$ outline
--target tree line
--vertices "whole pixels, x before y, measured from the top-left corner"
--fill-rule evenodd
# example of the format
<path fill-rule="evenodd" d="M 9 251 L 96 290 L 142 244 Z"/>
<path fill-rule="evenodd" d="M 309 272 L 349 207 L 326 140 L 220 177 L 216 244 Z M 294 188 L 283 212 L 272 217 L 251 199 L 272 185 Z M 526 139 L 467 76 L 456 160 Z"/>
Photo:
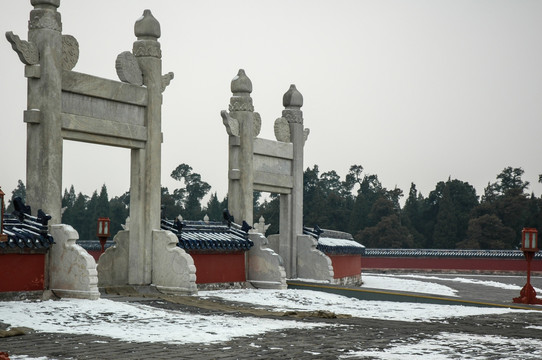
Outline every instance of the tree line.
<path fill-rule="evenodd" d="M 400 188 L 386 189 L 375 174 L 364 174 L 362 165 L 352 165 L 344 180 L 333 170 L 321 173 L 318 165 L 304 170 L 304 225 L 311 227 L 315 226 L 352 233 L 356 241 L 373 248 L 512 249 L 519 247 L 522 227 L 542 228 L 542 199 L 528 193 L 529 182 L 522 180 L 523 168 L 506 167 L 498 174 L 494 183 L 489 182 L 482 195 L 478 196 L 475 189 L 467 182 L 449 178 L 436 184 L 435 188 L 425 197 L 411 184 L 404 206 L 399 205 L 404 193 Z M 212 189 L 188 164 L 181 164 L 171 172 L 171 177 L 182 185 L 170 192 L 168 188 L 162 187 L 162 217 L 172 219 L 180 215 L 187 220 L 201 220 L 206 215 L 213 221 L 222 221 L 222 210 L 227 208 L 227 196 L 220 201 L 215 191 L 204 205 L 201 201 Z M 109 199 L 105 183 L 99 192 L 95 191 L 90 197 L 76 192 L 73 186 L 65 190 L 62 201 L 63 211 L 62 222 L 73 226 L 79 233 L 81 239 L 95 239 L 97 217 L 109 217 L 111 221 L 111 232 L 115 235 L 129 214 L 129 192 Z M 254 192 L 254 220 L 262 216 L 270 225 L 267 235 L 279 232 L 279 196 L 273 194 L 263 200 L 260 192 Z M 24 185 L 21 180 L 11 197 L 24 195 Z"/>

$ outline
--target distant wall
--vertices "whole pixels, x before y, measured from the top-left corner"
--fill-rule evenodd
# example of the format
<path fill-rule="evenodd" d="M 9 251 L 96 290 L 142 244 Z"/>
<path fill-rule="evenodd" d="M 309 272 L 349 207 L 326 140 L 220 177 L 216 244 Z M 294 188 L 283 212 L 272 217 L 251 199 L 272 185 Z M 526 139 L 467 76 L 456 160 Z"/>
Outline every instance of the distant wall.
<path fill-rule="evenodd" d="M 464 271 L 497 272 L 526 272 L 527 268 L 527 263 L 521 251 L 517 250 L 436 250 L 410 249 L 367 249 L 365 254 L 362 258 L 362 266 L 363 270 L 384 270 L 388 269 L 407 270 L 435 270 Z M 531 271 L 536 272 L 542 272 L 542 253 L 537 253 L 531 264 Z"/>
<path fill-rule="evenodd" d="M 470 271 L 499 271 L 522 272 L 526 272 L 527 264 L 525 260 L 513 259 L 459 259 L 425 258 L 396 258 L 375 257 L 371 258 L 362 258 L 362 268 L 365 270 L 405 269 L 418 270 L 447 270 Z M 538 272 L 542 272 L 542 261 L 538 261 L 534 260 L 531 265 L 531 271 Z"/>

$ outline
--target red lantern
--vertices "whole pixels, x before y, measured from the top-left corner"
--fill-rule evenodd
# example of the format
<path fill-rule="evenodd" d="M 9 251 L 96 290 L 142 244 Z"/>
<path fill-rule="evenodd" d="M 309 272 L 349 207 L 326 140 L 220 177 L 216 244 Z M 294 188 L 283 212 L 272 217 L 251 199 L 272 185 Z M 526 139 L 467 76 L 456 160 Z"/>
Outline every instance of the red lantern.
<path fill-rule="evenodd" d="M 537 229 L 533 228 L 524 228 L 522 231 L 522 241 L 521 246 L 522 244 L 521 250 L 525 252 L 538 252 L 538 242 L 537 233 L 538 233 Z"/>
<path fill-rule="evenodd" d="M 542 300 L 536 297 L 536 292 L 532 286 L 530 282 L 531 263 L 535 254 L 535 253 L 539 251 L 538 246 L 538 242 L 537 229 L 533 228 L 524 228 L 522 231 L 522 239 L 521 248 L 527 261 L 527 281 L 524 287 L 521 289 L 519 297 L 513 299 L 514 303 L 533 304 L 542 304 Z"/>
<path fill-rule="evenodd" d="M 110 219 L 108 218 L 104 218 L 100 217 L 99 219 L 98 217 L 97 236 L 100 240 L 101 246 L 101 252 L 103 253 L 105 250 L 105 244 L 107 240 L 107 239 L 110 235 Z"/>

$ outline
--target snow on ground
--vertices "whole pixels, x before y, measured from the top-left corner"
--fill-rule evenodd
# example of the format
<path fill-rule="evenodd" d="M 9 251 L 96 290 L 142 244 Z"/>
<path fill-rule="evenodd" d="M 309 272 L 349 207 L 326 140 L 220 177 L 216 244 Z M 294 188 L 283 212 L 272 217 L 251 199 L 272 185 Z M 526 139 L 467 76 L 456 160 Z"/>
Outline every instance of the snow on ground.
<path fill-rule="evenodd" d="M 362 278 L 363 282 L 363 288 L 372 288 L 386 290 L 397 290 L 446 296 L 457 296 L 456 290 L 444 285 L 430 282 L 406 279 L 393 276 L 363 274 Z"/>
<path fill-rule="evenodd" d="M 406 280 L 407 278 L 414 279 L 436 280 L 443 281 L 463 283 L 479 285 L 504 289 L 509 290 L 514 290 L 519 291 L 522 289 L 523 285 L 508 284 L 496 281 L 487 280 L 471 279 L 464 277 L 456 277 L 452 278 L 448 277 L 442 277 L 430 275 L 406 274 L 394 274 L 390 275 L 386 274 L 380 274 L 375 277 L 384 280 L 386 280 L 381 282 L 384 284 L 393 279 L 394 281 L 401 280 Z M 364 283 L 368 276 L 370 277 L 374 275 L 364 275 L 363 278 Z M 542 293 L 542 289 L 535 288 L 536 293 Z M 367 285 L 366 285 L 363 286 L 372 287 Z M 399 288 L 392 288 L 395 289 L 401 289 Z M 418 292 L 424 292 L 423 290 Z"/>
<path fill-rule="evenodd" d="M 341 314 L 350 315 L 354 317 L 417 322 L 421 321 L 428 322 L 453 317 L 489 314 L 500 314 L 515 311 L 507 308 L 482 308 L 458 305 L 444 305 L 416 303 L 360 300 L 329 293 L 307 290 L 297 290 L 291 289 L 286 291 L 272 290 L 234 289 L 230 290 L 200 291 L 199 296 L 206 298 L 214 297 L 233 302 L 251 303 L 255 308 L 263 308 L 275 311 L 308 311 L 325 310 Z"/>
<path fill-rule="evenodd" d="M 235 317 L 227 315 L 201 315 L 157 308 L 137 303 L 119 302 L 106 299 L 94 300 L 63 299 L 58 301 L 31 302 L 27 301 L 0 302 L 0 320 L 14 327 L 28 327 L 40 332 L 49 332 L 98 335 L 132 342 L 162 342 L 179 344 L 220 342 L 239 337 L 256 335 L 275 330 L 287 328 L 300 329 L 331 325 L 324 323 L 318 323 L 250 317 Z M 215 297 L 234 302 L 248 303 L 255 307 L 279 311 L 305 311 L 326 310 L 355 317 L 407 321 L 438 321 L 446 318 L 523 311 L 501 308 L 481 308 L 477 307 L 360 300 L 329 293 L 307 290 L 265 290 L 235 289 L 237 290 L 201 291 L 198 296 L 204 298 Z M 407 279 L 394 279 L 389 276 L 372 275 L 367 279 L 372 288 L 377 284 L 392 283 L 401 290 L 437 294 L 448 291 L 441 285 L 426 282 L 425 290 L 417 280 Z M 442 339 L 429 339 L 408 345 L 400 344 L 378 353 L 378 357 L 391 358 L 405 351 L 412 351 L 423 354 L 439 344 Z M 454 340 L 441 346 L 443 355 L 447 348 L 464 346 L 466 340 L 455 334 Z M 487 337 L 484 341 L 509 342 L 513 340 Z M 542 343 L 537 347 L 542 350 Z"/>
<path fill-rule="evenodd" d="M 456 333 L 443 333 L 437 336 L 419 341 L 413 338 L 411 343 L 405 342 L 394 344 L 388 348 L 360 351 L 351 351 L 339 357 L 342 359 L 367 357 L 388 360 L 401 360 L 405 359 L 414 360 L 430 359 L 434 360 L 465 359 L 473 360 L 498 359 L 504 360 L 527 359 L 537 360 L 542 358 L 542 340 L 531 338 L 527 339 L 509 338 L 499 336 Z"/>
<path fill-rule="evenodd" d="M 136 303 L 118 302 L 105 299 L 94 300 L 64 299 L 57 301 L 50 300 L 36 303 L 29 301 L 0 302 L 0 319 L 14 327 L 28 327 L 40 332 L 80 334 L 91 334 L 135 342 L 162 342 L 179 344 L 190 343 L 206 343 L 227 341 L 233 338 L 253 335 L 286 328 L 308 328 L 327 325 L 326 324 L 306 323 L 299 321 L 279 320 L 251 317 L 236 317 L 225 315 L 200 315 L 161 309 Z"/>

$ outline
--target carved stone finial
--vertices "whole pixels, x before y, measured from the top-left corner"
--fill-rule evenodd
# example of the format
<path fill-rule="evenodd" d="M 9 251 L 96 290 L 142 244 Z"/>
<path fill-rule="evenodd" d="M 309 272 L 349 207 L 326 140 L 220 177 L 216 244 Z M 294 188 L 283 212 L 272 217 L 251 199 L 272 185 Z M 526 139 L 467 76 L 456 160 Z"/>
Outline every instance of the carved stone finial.
<path fill-rule="evenodd" d="M 303 97 L 300 92 L 296 89 L 295 85 L 292 84 L 287 92 L 283 95 L 283 104 L 285 108 L 282 113 L 282 117 L 286 119 L 290 123 L 294 123 L 303 124 L 303 114 L 300 109 L 303 104 Z"/>
<path fill-rule="evenodd" d="M 283 99 L 283 106 L 286 108 L 293 108 L 298 109 L 302 107 L 303 105 L 303 97 L 301 93 L 297 90 L 295 85 L 293 84 L 292 84 L 287 92 L 284 94 Z"/>
<path fill-rule="evenodd" d="M 253 230 L 251 233 L 260 233 L 264 235 L 271 224 L 265 224 L 265 220 L 263 216 L 261 216 L 258 223 L 254 223 Z"/>
<path fill-rule="evenodd" d="M 39 52 L 37 46 L 32 42 L 22 40 L 16 35 L 13 32 L 9 31 L 5 35 L 7 40 L 10 42 L 13 49 L 17 54 L 22 62 L 27 65 L 33 65 L 39 63 Z"/>
<path fill-rule="evenodd" d="M 139 18 L 135 23 L 134 28 L 134 32 L 138 40 L 134 42 L 132 52 L 135 57 L 148 57 L 161 58 L 161 53 L 160 44 L 157 40 L 161 35 L 160 25 L 159 23 L 149 10 L 145 10 L 142 17 Z"/>
<path fill-rule="evenodd" d="M 35 7 L 48 6 L 52 6 L 56 8 L 58 8 L 60 5 L 60 0 L 31 0 L 31 5 Z"/>
<path fill-rule="evenodd" d="M 236 95 L 239 94 L 250 94 L 252 91 L 252 83 L 250 79 L 248 77 L 243 69 L 240 69 L 237 75 L 232 79 L 231 84 L 231 92 Z"/>
<path fill-rule="evenodd" d="M 252 83 L 245 73 L 245 71 L 241 68 L 231 82 L 231 90 L 233 95 L 230 100 L 229 112 L 242 111 L 246 111 L 253 112 L 254 108 L 250 94 L 252 91 Z"/>
<path fill-rule="evenodd" d="M 143 15 L 135 23 L 134 28 L 134 32 L 138 40 L 155 40 L 161 37 L 161 32 L 160 25 L 155 17 L 154 17 L 149 9 L 145 9 Z"/>
<path fill-rule="evenodd" d="M 208 224 L 210 220 L 208 215 L 206 214 L 203 219 L 204 223 Z"/>

